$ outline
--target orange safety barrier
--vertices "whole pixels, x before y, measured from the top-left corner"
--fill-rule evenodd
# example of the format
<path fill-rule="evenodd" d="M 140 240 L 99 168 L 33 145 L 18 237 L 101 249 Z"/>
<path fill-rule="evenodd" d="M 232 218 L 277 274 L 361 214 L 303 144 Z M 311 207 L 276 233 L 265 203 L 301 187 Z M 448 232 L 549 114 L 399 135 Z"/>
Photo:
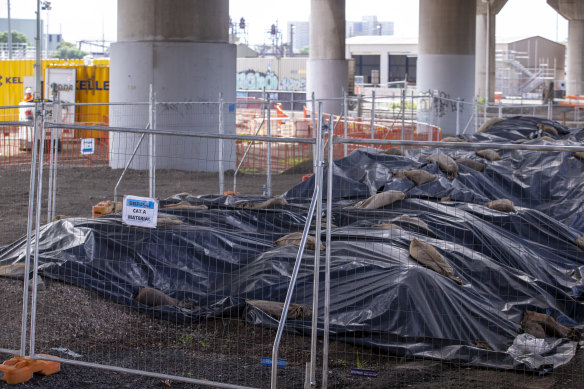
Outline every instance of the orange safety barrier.
<path fill-rule="evenodd" d="M 58 146 L 59 152 L 58 163 L 77 162 L 85 163 L 88 167 L 95 162 L 107 162 L 109 158 L 109 134 L 105 131 L 91 131 L 63 130 Z M 0 166 L 31 164 L 32 150 L 30 146 L 32 138 L 32 128 L 2 127 L 0 131 Z M 267 135 L 267 124 L 263 119 L 264 100 L 254 98 L 238 98 L 236 124 L 237 133 L 244 135 L 255 135 L 259 125 L 264 123 L 257 135 Z M 305 118 L 294 120 L 286 115 L 281 106 L 276 105 L 276 113 L 271 124 L 271 137 L 282 137 L 311 138 L 313 133 L 311 117 L 313 113 L 304 107 L 303 111 Z M 283 171 L 313 157 L 313 145 L 307 144 L 271 143 L 271 168 L 275 171 Z M 440 128 L 426 124 L 407 122 L 403 134 L 404 140 L 431 141 L 439 141 L 442 137 Z M 241 168 L 249 173 L 262 172 L 267 169 L 267 147 L 265 143 L 254 142 L 248 155 Z M 397 140 L 402 139 L 400 120 L 376 119 L 373 139 Z M 347 118 L 347 137 L 368 139 L 372 137 L 370 119 L 358 118 Z M 81 123 L 102 126 L 107 126 L 109 121 L 108 115 L 83 115 L 75 114 L 75 123 Z M 95 152 L 90 155 L 81 155 L 81 142 L 82 138 L 95 138 Z M 249 141 L 236 141 L 236 162 L 240 161 L 250 143 Z M 335 157 L 342 156 L 346 147 L 348 153 L 365 145 L 335 145 Z M 44 162 L 48 163 L 50 159 L 50 142 L 47 138 L 44 145 Z M 344 137 L 344 124 L 340 123 L 334 128 L 335 136 Z M 375 148 L 386 149 L 393 146 L 385 145 Z M 339 117 L 334 115 L 334 124 L 338 123 Z M 323 117 L 328 121 L 331 116 L 327 114 Z"/>
<path fill-rule="evenodd" d="M 307 160 L 311 160 L 313 156 L 312 144 L 271 143 L 271 170 L 276 171 L 283 171 Z M 272 123 L 271 133 L 273 137 L 284 137 L 284 134 L 297 138 L 311 138 L 313 133 L 311 116 L 312 112 L 305 107 L 303 111 L 304 117 L 291 123 Z M 403 140 L 428 141 L 440 141 L 442 137 L 441 129 L 432 125 L 414 122 L 405 122 Z M 260 142 L 254 142 L 251 147 L 245 161 L 241 165 L 242 171 L 252 173 L 266 172 L 267 166 L 267 144 Z M 375 121 L 375 128 L 373 132 L 373 139 L 398 140 L 402 139 L 401 121 L 382 119 Z M 358 118 L 347 118 L 347 137 L 357 139 L 371 139 L 371 124 L 370 119 Z M 243 134 L 254 135 L 260 122 L 258 119 L 238 122 L 238 133 Z M 346 146 L 348 154 L 357 148 L 368 147 L 363 145 L 349 144 L 338 144 L 334 146 L 335 158 L 342 157 Z M 236 141 L 236 160 L 240 161 L 249 145 L 250 141 Z M 333 121 L 335 125 L 334 134 L 339 137 L 344 137 L 344 125 L 342 121 L 336 125 L 339 120 L 339 116 L 334 116 Z M 379 149 L 389 149 L 392 145 L 374 146 Z M 323 119 L 328 122 L 330 115 L 325 114 Z M 265 135 L 265 132 L 260 131 L 259 135 Z"/>
<path fill-rule="evenodd" d="M 33 131 L 32 127 L 20 129 L 17 127 L 2 127 L 0 130 L 0 167 L 16 165 L 30 164 L 32 159 L 32 151 Z M 102 137 L 95 138 L 95 150 L 93 155 L 81 155 L 81 137 L 78 137 L 74 130 L 63 130 L 61 137 L 57 144 L 59 152 L 59 162 L 82 162 L 88 165 L 95 161 L 103 162 L 108 161 L 109 155 L 109 139 L 107 132 L 99 131 Z M 43 149 L 44 153 L 43 157 L 45 163 L 49 163 L 50 159 L 50 131 L 46 136 Z M 98 135 L 98 131 L 93 131 Z"/>
<path fill-rule="evenodd" d="M 575 107 L 584 107 L 584 96 L 576 95 L 568 95 L 562 100 L 558 100 L 558 104 L 568 106 Z"/>
<path fill-rule="evenodd" d="M 43 375 L 50 375 L 60 371 L 60 363 L 52 361 L 38 360 L 33 360 L 28 357 L 14 357 L 0 365 L 0 380 L 5 381 L 8 385 L 13 385 L 25 382 L 31 379 L 34 373 L 37 373 Z M 43 356 L 50 356 L 48 355 L 40 354 Z"/>

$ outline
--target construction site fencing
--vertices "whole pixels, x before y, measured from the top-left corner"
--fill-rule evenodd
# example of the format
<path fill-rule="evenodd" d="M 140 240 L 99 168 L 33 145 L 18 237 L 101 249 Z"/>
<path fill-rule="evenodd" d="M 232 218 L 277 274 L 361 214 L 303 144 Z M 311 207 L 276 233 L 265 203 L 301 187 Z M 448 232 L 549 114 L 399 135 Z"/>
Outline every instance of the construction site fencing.
<path fill-rule="evenodd" d="M 306 110 L 297 120 L 306 124 L 306 136 L 280 132 L 291 119 L 272 115 L 272 100 L 244 102 L 156 103 L 153 94 L 149 103 L 116 106 L 110 110 L 109 126 L 69 123 L 46 117 L 43 106 L 36 106 L 35 122 L 2 122 L 1 127 L 34 127 L 30 164 L 2 166 L 3 196 L 16 202 L 3 204 L 0 249 L 1 320 L 0 353 L 152 377 L 168 387 L 174 381 L 214 387 L 358 387 L 419 386 L 430 378 L 437 387 L 472 382 L 487 386 L 536 387 L 550 374 L 555 385 L 584 380 L 573 329 L 584 324 L 581 269 L 584 265 L 584 253 L 573 217 L 582 213 L 582 162 L 573 153 L 584 152 L 584 145 L 564 142 L 443 142 L 439 128 L 397 116 L 352 120 L 346 115 L 327 115 L 322 109 Z M 104 132 L 108 143 L 108 159 L 79 164 L 65 159 L 58 145 L 60 131 Z M 138 202 L 156 200 L 158 221 L 152 228 L 121 221 L 129 207 L 128 196 L 136 196 Z M 565 331 L 536 339 L 525 318 L 528 311 L 542 315 L 542 330 Z M 297 169 L 279 175 L 280 144 L 303 152 L 289 156 Z M 241 169 L 255 145 L 266 155 L 256 174 Z M 261 120 L 242 128 L 236 126 L 239 108 L 253 110 Z M 513 209 L 497 210 L 485 203 L 511 196 Z M 481 158 L 476 151 L 495 150 L 501 160 Z M 462 163 L 465 158 L 481 164 L 481 172 Z M 397 196 L 392 201 L 372 206 L 389 194 Z M 297 154 L 310 161 L 300 168 Z M 89 142 L 84 153 L 97 149 Z M 417 183 L 418 175 L 430 181 Z"/>
<path fill-rule="evenodd" d="M 180 381 L 215 387 L 265 387 L 271 370 L 261 358 L 271 358 L 275 332 L 266 327 L 252 325 L 237 313 L 240 302 L 229 308 L 230 291 L 244 279 L 243 267 L 265 248 L 266 243 L 277 239 L 279 230 L 290 228 L 284 215 L 251 206 L 266 199 L 260 192 L 266 184 L 266 175 L 240 177 L 239 190 L 249 196 L 244 204 L 209 201 L 206 206 L 175 206 L 197 196 L 224 196 L 219 190 L 217 167 L 220 162 L 226 167 L 235 165 L 235 154 L 221 153 L 218 147 L 230 150 L 236 140 L 275 142 L 275 138 L 200 133 L 187 135 L 175 129 L 150 130 L 151 122 L 143 128 L 115 127 L 117 135 L 145 135 L 144 151 L 124 138 L 113 137 L 110 159 L 131 169 L 112 169 L 106 165 L 78 166 L 58 158 L 55 165 L 32 164 L 36 192 L 31 194 L 30 210 L 34 209 L 33 228 L 25 238 L 30 251 L 20 268 L 34 269 L 32 278 L 23 277 L 26 284 L 3 296 L 0 317 L 11 333 L 1 332 L 0 351 L 77 365 L 155 377 L 161 380 Z M 112 200 L 115 186 L 122 201 L 124 195 L 155 196 L 161 200 L 156 229 L 123 226 L 119 221 L 90 218 L 106 214 L 109 204 L 97 204 L 102 200 Z M 78 263 L 71 268 L 63 262 L 52 276 L 36 276 L 48 251 L 37 232 L 62 227 L 72 233 L 55 237 L 53 252 L 60 263 L 58 251 L 69 248 L 75 252 L 83 246 L 88 250 L 85 264 Z M 305 371 L 304 356 L 311 350 L 303 336 L 284 336 L 280 355 L 286 359 L 291 374 L 280 374 L 280 382 L 288 387 L 295 387 Z M 178 303 L 170 311 L 148 297 L 140 302 L 139 294 L 169 289 L 155 280 L 165 273 L 175 273 L 178 278 L 167 281 L 181 292 L 166 297 Z M 178 144 L 170 139 L 194 140 L 208 149 L 206 155 L 177 156 L 180 150 L 164 146 Z M 99 127 L 43 121 L 45 130 L 95 131 Z M 236 232 L 234 226 L 250 223 L 249 217 L 259 218 L 268 224 L 250 235 L 243 230 Z M 273 189 L 281 193 L 293 183 L 294 177 L 273 180 Z M 155 182 L 148 161 L 152 150 L 148 143 L 156 139 L 156 175 Z M 24 312 L 24 331 L 9 326 L 19 314 Z M 163 263 L 158 255 L 167 250 L 168 256 L 180 262 Z M 313 144 L 315 139 L 289 139 L 279 141 Z M 254 294 L 255 301 L 270 300 L 269 292 Z M 169 167 L 169 162 L 192 166 L 188 170 Z M 124 229 L 131 235 L 109 240 Z M 211 242 L 217 247 L 210 252 L 204 246 Z M 304 222 L 298 221 L 293 223 L 301 232 Z M 25 297 L 17 297 L 16 290 L 25 291 Z M 44 162 L 45 157 L 41 146 L 38 156 Z M 49 169 L 54 173 L 54 183 L 48 178 Z M 120 293 L 123 289 L 129 293 L 130 301 Z M 51 206 L 59 214 L 51 219 Z M 23 186 L 16 182 L 15 186 L 23 193 Z M 104 127 L 102 131 L 113 132 L 114 128 Z M 212 165 L 216 168 L 206 171 L 204 167 Z M 215 105 L 214 118 L 220 113 Z M 205 113 L 209 107 L 198 107 Z M 90 242 L 85 240 L 90 229 Z M 43 144 L 42 131 L 38 143 Z M 231 186 L 228 176 L 225 185 Z"/>
<path fill-rule="evenodd" d="M 524 115 L 553 119 L 572 127 L 580 127 L 580 100 L 574 97 L 543 104 L 528 103 L 524 101 L 487 103 L 477 100 L 469 102 L 445 97 L 439 94 L 420 94 L 408 88 L 388 95 L 347 96 L 336 100 L 339 108 L 335 114 L 343 119 L 335 129 L 335 135 L 353 138 L 367 138 L 393 140 L 440 140 L 444 133 L 461 135 L 472 133 L 488 120 L 495 117 L 502 118 Z M 263 91 L 263 97 L 239 97 L 236 102 L 224 105 L 230 114 L 235 112 L 236 133 L 244 135 L 266 135 L 268 131 L 268 115 L 271 136 L 305 138 L 314 136 L 313 108 L 311 100 L 280 100 L 268 99 L 273 93 Z M 94 126 L 122 125 L 147 112 L 155 112 L 157 119 L 169 129 L 180 125 L 182 120 L 197 109 L 215 110 L 219 103 L 219 96 L 217 101 L 207 103 L 161 102 L 154 100 L 137 104 L 93 103 L 64 104 L 46 103 L 45 108 L 50 116 L 53 108 L 58 106 L 61 122 Z M 64 129 L 58 132 L 58 144 L 64 161 L 89 164 L 97 162 L 108 163 L 110 154 L 108 133 L 97 130 L 78 130 Z M 32 154 L 30 146 L 33 134 L 33 126 L 21 127 L 7 126 L 2 129 L 0 140 L 0 166 L 30 163 Z M 272 144 L 270 167 L 275 172 L 282 172 L 310 158 L 311 150 L 304 145 Z M 265 172 L 268 167 L 265 148 L 243 141 L 235 141 L 235 151 L 241 172 L 256 173 Z M 83 155 L 81 150 L 83 139 L 92 139 L 96 146 L 95 154 Z M 14 107 L 1 107 L 5 115 L 0 114 L 4 121 L 19 121 Z M 446 114 L 455 117 L 445 128 L 442 119 Z M 343 152 L 350 153 L 355 146 L 343 145 Z M 214 119 L 217 115 L 209 111 L 200 113 Z M 302 112 L 285 108 L 303 106 Z M 206 123 L 196 123 L 200 127 L 205 127 Z M 226 122 L 225 129 L 233 124 Z"/>

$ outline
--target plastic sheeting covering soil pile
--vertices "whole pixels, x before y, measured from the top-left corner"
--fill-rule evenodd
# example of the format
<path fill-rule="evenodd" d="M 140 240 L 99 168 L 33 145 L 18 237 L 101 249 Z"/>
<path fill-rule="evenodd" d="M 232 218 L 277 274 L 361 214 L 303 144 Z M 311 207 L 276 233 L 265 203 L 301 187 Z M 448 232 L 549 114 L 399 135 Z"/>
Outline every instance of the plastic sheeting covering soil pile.
<path fill-rule="evenodd" d="M 484 172 L 471 171 L 459 163 L 456 179 L 425 158 L 435 150 L 408 151 L 406 156 L 383 155 L 375 151 L 358 151 L 334 163 L 334 212 L 326 219 L 332 226 L 330 326 L 332 338 L 383 349 L 395 355 L 453 361 L 476 366 L 545 371 L 569 361 L 574 356 L 584 321 L 584 252 L 577 239 L 583 234 L 564 223 L 552 201 L 570 202 L 567 196 L 582 196 L 580 187 L 571 185 L 582 173 L 582 162 L 565 153 L 554 158 L 519 151 L 501 152 L 502 161 L 485 162 Z M 252 323 L 275 327 L 279 316 L 261 307 L 284 301 L 298 248 L 275 241 L 304 228 L 311 188 L 306 181 L 290 190 L 283 199 L 265 210 L 253 205 L 267 199 L 180 195 L 161 201 L 161 207 L 179 203 L 204 207 L 161 208 L 162 224 L 153 230 L 122 225 L 119 214 L 92 219 L 65 219 L 43 226 L 39 235 L 40 275 L 92 289 L 117 302 L 168 320 L 187 322 L 213 317 L 241 317 Z M 310 333 L 313 272 L 313 250 L 306 251 L 293 298 L 297 312 L 286 324 L 287 331 Z M 26 241 L 22 239 L 0 250 L 0 266 L 7 267 L 24 261 Z M 407 197 L 393 196 L 394 203 L 375 209 L 366 208 L 375 201 L 363 202 L 367 197 L 389 190 L 401 190 Z M 434 179 L 416 186 L 406 175 L 394 172 L 418 168 L 434 174 Z M 411 251 L 414 244 L 432 246 L 431 261 L 438 257 L 442 262 L 434 268 Z M 502 212 L 484 205 L 503 196 L 515 202 L 514 210 Z M 568 194 L 554 184 L 537 182 L 528 175 L 570 184 Z M 540 312 L 545 319 L 542 323 L 526 323 L 527 312 Z M 445 154 L 476 159 L 469 151 L 442 150 Z M 550 195 L 537 199 L 544 185 L 549 185 Z M 523 158 L 538 164 L 531 167 L 522 165 Z M 317 318 L 321 329 L 323 322 L 322 305 Z M 561 329 L 550 333 L 550 320 Z M 151 299 L 136 298 L 148 290 Z M 528 181 L 541 186 L 531 192 Z M 533 201 L 533 207 L 525 207 L 525 201 Z M 448 195 L 451 201 L 437 201 Z M 324 281 L 324 266 L 319 273 Z M 323 282 L 319 296 L 324 296 Z"/>
<path fill-rule="evenodd" d="M 511 200 L 515 205 L 539 210 L 584 232 L 584 189 L 582 183 L 584 161 L 568 152 L 551 152 L 516 150 L 493 150 L 501 159 L 497 161 L 490 161 L 477 155 L 474 150 L 464 148 L 463 142 L 460 149 L 424 149 L 406 150 L 404 156 L 383 154 L 373 151 L 357 151 L 342 159 L 335 161 L 334 171 L 333 194 L 335 200 L 363 198 L 384 190 L 399 190 L 411 197 L 439 200 L 445 197 L 458 201 L 484 204 L 492 200 L 504 198 Z M 516 117 L 493 124 L 484 132 L 465 139 L 477 142 L 547 145 L 584 145 L 584 130 L 569 130 L 556 122 L 530 117 Z M 427 160 L 429 156 L 438 152 L 457 160 L 458 176 L 453 180 L 442 174 L 438 165 Z M 411 169 L 420 169 L 436 175 L 437 179 L 420 186 L 406 178 L 399 178 L 398 172 Z M 315 183 L 310 179 L 288 191 L 286 198 L 311 197 Z M 469 160 L 485 165 L 483 171 L 478 171 L 464 164 Z M 556 130 L 557 136 L 541 130 L 544 125 L 546 130 L 550 131 Z"/>

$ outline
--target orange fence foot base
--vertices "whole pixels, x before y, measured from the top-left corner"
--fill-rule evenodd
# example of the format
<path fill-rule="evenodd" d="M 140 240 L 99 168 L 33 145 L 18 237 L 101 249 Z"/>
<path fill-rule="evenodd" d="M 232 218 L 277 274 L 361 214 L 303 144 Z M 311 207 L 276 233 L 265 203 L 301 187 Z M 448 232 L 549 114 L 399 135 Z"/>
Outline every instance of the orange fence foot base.
<path fill-rule="evenodd" d="M 34 373 L 37 373 L 43 375 L 50 375 L 60 371 L 60 363 L 51 361 L 37 360 L 33 360 L 26 357 L 14 357 L 0 365 L 0 380 L 5 381 L 7 384 L 12 385 L 25 382 L 31 379 Z"/>

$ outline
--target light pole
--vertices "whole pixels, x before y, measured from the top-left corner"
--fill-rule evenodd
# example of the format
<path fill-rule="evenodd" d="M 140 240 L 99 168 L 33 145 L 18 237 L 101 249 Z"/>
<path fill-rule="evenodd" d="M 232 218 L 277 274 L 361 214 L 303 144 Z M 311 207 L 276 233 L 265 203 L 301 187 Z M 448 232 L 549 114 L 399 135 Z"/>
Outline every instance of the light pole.
<path fill-rule="evenodd" d="M 292 24 L 290 26 L 290 40 L 289 38 L 290 44 L 290 51 L 289 55 L 291 58 L 294 54 L 293 47 L 294 34 L 295 30 L 295 26 L 296 25 Z"/>
<path fill-rule="evenodd" d="M 12 60 L 12 35 L 11 26 L 10 5 L 10 0 L 7 0 L 7 17 L 8 37 L 8 58 Z"/>
<path fill-rule="evenodd" d="M 42 32 L 41 30 L 40 15 L 41 5 L 40 0 L 37 0 L 37 4 L 36 19 L 37 24 L 35 41 L 36 45 L 36 59 L 34 67 L 35 83 L 35 88 L 34 97 L 35 101 L 39 101 L 42 97 L 42 93 L 41 89 L 42 87 L 41 64 L 41 36 Z"/>
<path fill-rule="evenodd" d="M 46 11 L 46 18 L 47 22 L 45 40 L 45 46 L 46 58 L 48 58 L 49 48 L 49 11 L 52 9 L 50 1 L 42 1 L 41 3 L 42 7 L 41 9 Z"/>

